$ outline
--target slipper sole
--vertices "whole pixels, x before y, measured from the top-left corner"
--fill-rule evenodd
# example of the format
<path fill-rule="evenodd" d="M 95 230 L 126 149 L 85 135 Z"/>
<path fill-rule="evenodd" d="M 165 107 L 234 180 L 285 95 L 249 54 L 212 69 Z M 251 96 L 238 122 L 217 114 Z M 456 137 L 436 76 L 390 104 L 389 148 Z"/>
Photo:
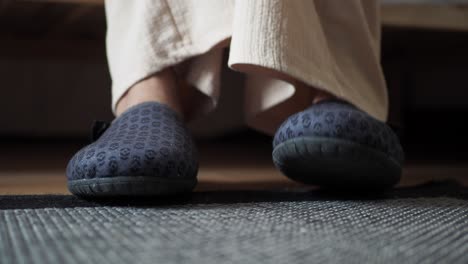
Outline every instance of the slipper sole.
<path fill-rule="evenodd" d="M 346 188 L 350 187 L 368 189 L 368 188 L 381 189 L 385 189 L 393 186 L 399 182 L 402 172 L 402 168 L 398 161 L 385 153 L 363 145 L 348 140 L 320 137 L 298 137 L 286 141 L 280 144 L 275 147 L 272 154 L 274 163 L 278 169 L 284 173 L 287 177 L 299 182 L 327 187 L 338 188 Z"/>
<path fill-rule="evenodd" d="M 181 193 L 186 193 L 192 191 L 197 183 L 197 179 L 176 179 L 160 178 L 144 176 L 113 176 L 115 177 L 104 178 L 96 178 L 90 179 L 72 180 L 68 182 L 68 188 L 71 193 L 81 197 L 104 197 L 127 196 L 159 196 L 176 194 Z"/>

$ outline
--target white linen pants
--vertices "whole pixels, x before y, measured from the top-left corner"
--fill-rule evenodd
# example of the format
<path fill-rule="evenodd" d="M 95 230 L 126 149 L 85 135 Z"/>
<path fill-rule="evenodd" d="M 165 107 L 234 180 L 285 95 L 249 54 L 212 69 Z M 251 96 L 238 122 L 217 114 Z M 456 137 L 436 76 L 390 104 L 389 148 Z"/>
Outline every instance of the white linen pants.
<path fill-rule="evenodd" d="M 120 98 L 133 85 L 167 67 L 174 66 L 179 78 L 191 87 L 205 95 L 208 100 L 193 99 L 199 115 L 215 108 L 221 86 L 220 77 L 223 48 L 230 46 L 228 67 L 247 74 L 245 106 L 247 125 L 271 135 L 286 117 L 309 106 L 312 101 L 311 89 L 299 89 L 294 83 L 272 78 L 261 69 L 267 69 L 290 77 L 314 88 L 326 91 L 353 104 L 383 122 L 387 118 L 388 100 L 384 79 L 380 64 L 380 35 L 379 4 L 377 0 L 180 0 L 106 0 L 106 12 L 108 25 L 107 40 L 107 51 L 112 82 L 113 109 Z"/>

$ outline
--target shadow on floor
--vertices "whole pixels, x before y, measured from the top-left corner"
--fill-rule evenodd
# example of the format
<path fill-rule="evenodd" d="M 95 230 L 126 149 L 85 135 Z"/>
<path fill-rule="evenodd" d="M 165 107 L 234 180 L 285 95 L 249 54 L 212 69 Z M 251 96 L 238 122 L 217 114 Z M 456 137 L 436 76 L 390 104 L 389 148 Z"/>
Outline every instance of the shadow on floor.
<path fill-rule="evenodd" d="M 173 205 L 220 204 L 250 203 L 259 202 L 315 201 L 318 200 L 381 200 L 409 198 L 449 197 L 468 200 L 468 188 L 454 181 L 442 181 L 440 182 L 429 182 L 418 186 L 398 188 L 382 193 L 368 193 L 356 195 L 356 192 L 334 192 L 326 190 L 313 190 L 307 189 L 256 191 L 222 191 L 196 192 L 188 195 L 180 196 L 170 196 L 154 198 L 126 199 L 115 199 L 85 200 L 69 195 L 10 195 L 0 196 L 0 209 L 23 209 L 46 208 L 94 207 L 107 206 L 155 207 Z"/>

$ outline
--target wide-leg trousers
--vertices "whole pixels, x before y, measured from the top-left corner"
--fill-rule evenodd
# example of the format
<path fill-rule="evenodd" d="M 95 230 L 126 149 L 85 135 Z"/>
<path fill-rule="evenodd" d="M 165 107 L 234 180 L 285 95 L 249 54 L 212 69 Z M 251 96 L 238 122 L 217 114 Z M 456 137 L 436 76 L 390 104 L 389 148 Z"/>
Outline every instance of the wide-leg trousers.
<path fill-rule="evenodd" d="M 107 52 L 112 82 L 113 110 L 118 101 L 132 85 L 168 67 L 174 67 L 184 89 L 192 89 L 204 96 L 193 96 L 189 102 L 197 115 L 206 113 L 215 107 L 222 87 L 220 80 L 223 50 L 229 46 L 228 67 L 246 74 L 245 91 L 245 114 L 247 124 L 255 129 L 271 134 L 286 117 L 309 106 L 312 101 L 312 91 L 309 87 L 325 91 L 349 102 L 378 119 L 385 122 L 388 112 L 388 98 L 380 62 L 380 35 L 379 2 L 374 0 L 180 0 L 106 0 L 106 11 L 108 27 L 107 36 Z M 275 76 L 287 76 L 290 78 L 279 78 Z"/>

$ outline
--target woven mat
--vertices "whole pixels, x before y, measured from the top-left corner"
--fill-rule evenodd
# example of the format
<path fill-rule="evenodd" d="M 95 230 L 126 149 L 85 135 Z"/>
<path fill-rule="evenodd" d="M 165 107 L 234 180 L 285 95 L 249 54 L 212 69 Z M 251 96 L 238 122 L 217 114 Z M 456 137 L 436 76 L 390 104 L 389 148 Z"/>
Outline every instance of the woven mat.
<path fill-rule="evenodd" d="M 169 203 L 165 201 L 108 201 L 90 202 L 77 199 L 71 196 L 0 196 L 0 263 L 244 263 L 421 263 L 468 263 L 468 204 L 466 188 L 449 185 L 433 186 L 416 189 L 404 189 L 393 192 L 384 197 L 359 197 L 339 196 L 307 191 L 295 191 L 199 193 Z"/>

